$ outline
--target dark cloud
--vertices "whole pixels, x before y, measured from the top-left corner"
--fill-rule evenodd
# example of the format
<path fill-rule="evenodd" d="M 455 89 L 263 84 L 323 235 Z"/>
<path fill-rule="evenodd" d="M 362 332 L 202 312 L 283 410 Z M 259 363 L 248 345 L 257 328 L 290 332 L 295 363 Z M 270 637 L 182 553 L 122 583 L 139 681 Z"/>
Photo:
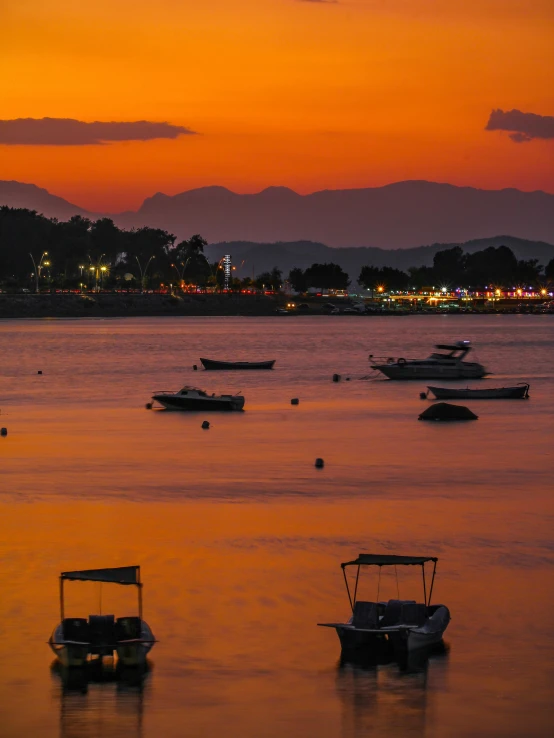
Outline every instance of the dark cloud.
<path fill-rule="evenodd" d="M 154 139 L 174 139 L 182 135 L 190 135 L 196 132 L 184 127 L 172 125 L 166 122 L 135 121 L 129 122 L 85 122 L 73 119 L 57 118 L 20 118 L 12 120 L 0 120 L 0 145 L 42 145 L 65 146 L 95 145 L 118 141 L 146 141 Z"/>
<path fill-rule="evenodd" d="M 511 132 L 509 136 L 512 141 L 516 143 L 521 143 L 528 142 L 534 139 L 554 139 L 554 117 L 522 112 L 516 109 L 509 111 L 505 111 L 498 109 L 492 111 L 485 130 L 499 130 Z"/>

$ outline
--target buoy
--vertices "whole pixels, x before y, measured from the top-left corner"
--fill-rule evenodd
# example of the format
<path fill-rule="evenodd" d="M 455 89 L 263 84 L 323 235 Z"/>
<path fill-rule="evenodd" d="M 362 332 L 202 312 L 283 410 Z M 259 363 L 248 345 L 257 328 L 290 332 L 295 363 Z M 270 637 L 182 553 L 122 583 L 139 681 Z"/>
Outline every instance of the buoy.
<path fill-rule="evenodd" d="M 0 430 L 0 435 L 3 436 L 7 436 L 8 432 L 7 433 L 7 428 L 3 427 Z"/>
<path fill-rule="evenodd" d="M 153 406 L 153 404 L 151 403 L 146 403 L 145 407 L 147 410 L 151 410 Z"/>
<path fill-rule="evenodd" d="M 347 376 L 346 381 L 350 381 L 350 377 L 348 377 Z"/>
<path fill-rule="evenodd" d="M 210 424 L 209 421 L 203 421 L 202 425 L 202 429 L 208 429 L 210 428 Z"/>
<path fill-rule="evenodd" d="M 341 378 L 342 377 L 338 374 L 333 374 L 332 381 L 335 382 L 339 382 Z"/>
<path fill-rule="evenodd" d="M 298 405 L 299 403 L 299 399 L 297 398 L 292 398 L 291 401 L 291 405 Z"/>
<path fill-rule="evenodd" d="M 321 458 L 316 458 L 315 463 L 315 467 L 318 468 L 323 468 L 324 466 L 324 460 Z"/>
<path fill-rule="evenodd" d="M 427 398 L 427 394 L 424 392 L 420 392 L 420 399 L 424 400 L 425 399 Z"/>
<path fill-rule="evenodd" d="M 42 375 L 43 374 L 42 370 L 38 370 L 37 373 L 38 375 Z"/>
<path fill-rule="evenodd" d="M 193 366 L 193 370 L 196 371 L 197 371 L 198 368 L 196 364 L 194 365 Z"/>

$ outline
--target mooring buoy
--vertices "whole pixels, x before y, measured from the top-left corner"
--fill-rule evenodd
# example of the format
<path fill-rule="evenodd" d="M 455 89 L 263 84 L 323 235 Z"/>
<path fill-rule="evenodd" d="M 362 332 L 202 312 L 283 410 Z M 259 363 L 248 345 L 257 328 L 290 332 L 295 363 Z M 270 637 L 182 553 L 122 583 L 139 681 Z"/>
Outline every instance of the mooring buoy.
<path fill-rule="evenodd" d="M 335 373 L 334 375 L 333 373 L 332 381 L 335 382 L 339 382 L 341 378 L 341 376 L 340 375 Z"/>
<path fill-rule="evenodd" d="M 7 436 L 8 432 L 6 427 L 2 427 L 0 430 L 0 435 L 3 436 Z"/>
<path fill-rule="evenodd" d="M 198 368 L 196 364 L 193 365 L 193 370 L 196 371 L 197 371 Z"/>
<path fill-rule="evenodd" d="M 37 373 L 38 375 L 42 375 L 43 374 L 42 370 L 38 370 Z"/>
<path fill-rule="evenodd" d="M 297 398 L 292 398 L 291 401 L 291 405 L 299 405 L 299 399 Z"/>
<path fill-rule="evenodd" d="M 145 407 L 147 410 L 151 410 L 153 406 L 153 404 L 151 403 L 146 403 Z"/>
<path fill-rule="evenodd" d="M 208 429 L 210 428 L 210 424 L 209 421 L 203 421 L 202 425 L 202 429 Z"/>
<path fill-rule="evenodd" d="M 427 398 L 427 394 L 424 392 L 420 392 L 420 396 L 419 394 L 420 399 L 425 400 Z"/>
<path fill-rule="evenodd" d="M 324 460 L 321 458 L 316 458 L 315 463 L 315 467 L 318 468 L 323 468 L 324 466 Z"/>

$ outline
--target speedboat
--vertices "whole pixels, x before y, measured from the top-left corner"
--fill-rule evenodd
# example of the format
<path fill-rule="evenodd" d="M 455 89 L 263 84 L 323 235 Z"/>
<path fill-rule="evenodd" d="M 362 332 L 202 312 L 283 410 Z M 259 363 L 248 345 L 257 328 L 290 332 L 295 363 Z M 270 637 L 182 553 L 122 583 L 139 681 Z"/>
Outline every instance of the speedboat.
<path fill-rule="evenodd" d="M 101 661 L 103 657 L 117 655 L 119 663 L 124 666 L 144 666 L 147 654 L 151 649 L 156 641 L 150 627 L 142 618 L 142 585 L 139 566 L 122 567 L 62 572 L 60 576 L 60 593 L 61 621 L 50 636 L 49 645 L 56 656 L 63 666 L 80 668 L 85 666 L 89 659 L 95 657 Z M 65 618 L 64 601 L 64 581 L 84 581 L 136 586 L 138 594 L 138 616 L 128 616 L 115 618 L 114 614 L 104 614 L 91 615 L 87 618 L 77 617 Z"/>
<path fill-rule="evenodd" d="M 245 401 L 244 397 L 239 394 L 234 395 L 228 394 L 219 395 L 209 394 L 202 390 L 191 386 L 186 386 L 176 393 L 165 391 L 160 391 L 153 395 L 152 399 L 160 404 L 167 410 L 190 411 L 239 411 L 243 409 Z"/>
<path fill-rule="evenodd" d="M 343 652 L 358 652 L 370 656 L 382 653 L 385 646 L 390 647 L 398 659 L 409 651 L 431 646 L 440 643 L 450 620 L 450 613 L 446 606 L 439 604 L 431 604 L 437 561 L 435 557 L 362 554 L 355 560 L 341 564 L 352 614 L 347 622 L 318 623 L 319 626 L 334 628 L 338 635 Z M 423 601 L 395 599 L 379 601 L 380 574 L 382 566 L 421 566 L 423 586 Z M 379 581 L 377 587 L 377 598 L 375 602 L 358 600 L 357 596 L 361 567 L 375 566 L 379 567 Z M 428 561 L 434 565 L 428 595 L 425 573 L 425 565 Z M 356 573 L 352 591 L 346 572 L 347 567 L 356 567 Z"/>
<path fill-rule="evenodd" d="M 493 388 L 447 388 L 428 386 L 428 392 L 431 392 L 437 400 L 450 399 L 529 399 L 529 383 L 522 383 L 511 387 Z"/>
<path fill-rule="evenodd" d="M 374 363 L 378 361 L 371 353 L 369 357 L 372 369 L 378 370 L 390 379 L 400 380 L 434 379 L 453 380 L 460 379 L 481 378 L 488 374 L 484 366 L 478 363 L 463 361 L 472 348 L 469 341 L 459 341 L 452 344 L 440 344 L 435 347 L 448 353 L 432 353 L 427 359 L 410 359 L 390 357 L 381 363 Z"/>
<path fill-rule="evenodd" d="M 213 360 L 201 357 L 200 361 L 206 370 L 268 370 L 272 369 L 276 360 L 254 361 L 256 362 L 242 361 L 233 362 Z"/>

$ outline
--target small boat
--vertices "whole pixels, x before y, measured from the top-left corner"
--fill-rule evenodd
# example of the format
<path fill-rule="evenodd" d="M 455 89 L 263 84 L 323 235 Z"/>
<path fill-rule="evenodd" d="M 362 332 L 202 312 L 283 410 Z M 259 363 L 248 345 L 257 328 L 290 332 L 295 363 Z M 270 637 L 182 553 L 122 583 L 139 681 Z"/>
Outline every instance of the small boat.
<path fill-rule="evenodd" d="M 521 383 L 515 386 L 498 388 L 470 388 L 456 389 L 428 386 L 428 392 L 431 392 L 437 400 L 450 399 L 528 399 L 530 385 L 526 383 Z"/>
<path fill-rule="evenodd" d="M 362 652 L 369 657 L 383 653 L 384 648 L 390 647 L 398 659 L 408 652 L 440 643 L 450 620 L 450 613 L 446 606 L 439 604 L 435 605 L 431 604 L 437 561 L 437 557 L 360 554 L 357 559 L 341 564 L 351 609 L 353 614 L 346 623 L 318 623 L 319 626 L 334 628 L 338 635 L 343 652 Z M 380 570 L 384 566 L 417 566 L 421 566 L 423 582 L 423 601 L 393 599 L 386 601 L 379 601 Z M 379 567 L 379 582 L 377 586 L 377 602 L 356 600 L 361 567 L 375 566 Z M 428 561 L 433 563 L 433 571 L 428 595 L 425 573 L 425 565 Z M 352 591 L 346 573 L 346 569 L 353 566 L 357 569 Z"/>
<path fill-rule="evenodd" d="M 273 368 L 276 360 L 260 361 L 254 362 L 240 361 L 236 362 L 220 361 L 213 360 L 201 357 L 200 361 L 206 370 L 269 370 Z"/>
<path fill-rule="evenodd" d="M 426 359 L 410 359 L 389 357 L 382 363 L 375 363 L 374 355 L 369 356 L 372 369 L 378 370 L 390 379 L 399 380 L 434 379 L 453 380 L 460 379 L 481 378 L 488 374 L 485 368 L 479 363 L 463 361 L 465 357 L 472 349 L 469 341 L 459 341 L 452 344 L 438 344 L 436 348 L 449 353 L 433 353 Z"/>
<path fill-rule="evenodd" d="M 126 566 L 122 567 L 62 572 L 60 576 L 60 598 L 61 622 L 54 630 L 49 640 L 50 647 L 63 666 L 80 668 L 84 667 L 89 659 L 95 657 L 101 661 L 103 657 L 117 655 L 119 663 L 123 666 L 145 666 L 146 656 L 156 641 L 151 629 L 142 617 L 142 585 L 139 566 Z M 138 616 L 129 616 L 115 618 L 113 614 L 103 615 L 89 615 L 88 618 L 76 617 L 66 618 L 64 607 L 64 581 L 84 581 L 136 586 L 138 593 Z"/>
<path fill-rule="evenodd" d="M 160 404 L 167 410 L 192 411 L 239 411 L 243 409 L 245 401 L 244 397 L 240 394 L 233 395 L 229 394 L 218 395 L 212 394 L 210 395 L 203 390 L 190 386 L 186 386 L 176 393 L 168 391 L 160 391 L 153 395 L 152 399 Z"/>

